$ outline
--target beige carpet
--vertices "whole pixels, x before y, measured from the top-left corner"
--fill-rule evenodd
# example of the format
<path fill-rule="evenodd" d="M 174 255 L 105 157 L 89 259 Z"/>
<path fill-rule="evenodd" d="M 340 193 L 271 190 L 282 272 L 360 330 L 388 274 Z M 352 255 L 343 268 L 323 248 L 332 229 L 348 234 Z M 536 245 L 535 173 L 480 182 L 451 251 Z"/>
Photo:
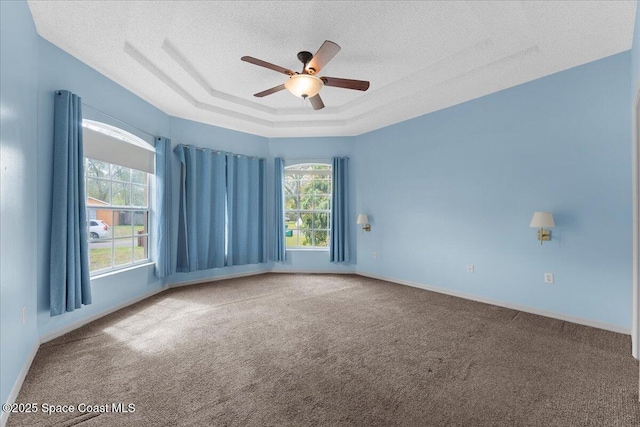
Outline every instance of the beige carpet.
<path fill-rule="evenodd" d="M 17 401 L 63 405 L 135 403 L 135 413 L 12 414 L 8 426 L 264 426 L 596 426 L 640 426 L 640 406 L 638 402 L 638 368 L 630 353 L 630 337 L 358 276 L 292 275 L 270 274 L 169 290 L 41 346 Z"/>

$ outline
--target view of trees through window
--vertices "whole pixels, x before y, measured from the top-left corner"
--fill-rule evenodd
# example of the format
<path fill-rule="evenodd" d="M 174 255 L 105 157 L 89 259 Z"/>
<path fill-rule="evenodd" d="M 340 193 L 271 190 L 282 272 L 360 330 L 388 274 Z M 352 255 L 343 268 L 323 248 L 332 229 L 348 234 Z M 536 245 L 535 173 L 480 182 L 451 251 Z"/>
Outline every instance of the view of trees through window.
<path fill-rule="evenodd" d="M 89 250 L 90 272 L 119 268 L 148 260 L 148 240 L 149 220 L 148 197 L 148 174 L 145 172 L 97 160 L 86 158 L 85 162 L 87 222 L 89 241 Z"/>
<path fill-rule="evenodd" d="M 328 248 L 330 236 L 329 229 L 331 210 L 331 166 L 326 164 L 300 164 L 286 167 L 284 180 L 285 192 L 285 219 L 286 247 L 291 248 Z"/>

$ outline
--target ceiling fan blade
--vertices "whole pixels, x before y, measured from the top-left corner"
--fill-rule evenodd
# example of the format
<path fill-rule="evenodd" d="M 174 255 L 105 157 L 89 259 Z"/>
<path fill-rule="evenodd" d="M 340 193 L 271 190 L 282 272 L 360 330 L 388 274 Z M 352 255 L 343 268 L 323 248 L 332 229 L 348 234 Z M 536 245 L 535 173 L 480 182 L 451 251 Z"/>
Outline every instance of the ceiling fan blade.
<path fill-rule="evenodd" d="M 319 94 L 316 94 L 316 95 L 310 98 L 309 99 L 312 106 L 314 110 L 318 110 L 324 108 L 325 106 Z"/>
<path fill-rule="evenodd" d="M 310 74 L 315 74 L 319 72 L 340 50 L 340 46 L 335 43 L 331 41 L 326 40 L 319 49 L 307 65 L 306 70 L 308 70 Z"/>
<path fill-rule="evenodd" d="M 295 73 L 294 71 L 281 67 L 259 59 L 248 56 L 243 56 L 240 60 L 247 62 L 279 72 L 288 75 L 294 75 Z"/>
<path fill-rule="evenodd" d="M 369 88 L 370 84 L 368 81 L 355 80 L 329 77 L 319 77 L 323 82 L 325 86 L 329 86 L 356 90 L 365 91 Z"/>
<path fill-rule="evenodd" d="M 254 94 L 255 97 L 263 97 L 280 91 L 285 89 L 285 86 L 286 85 L 282 84 L 277 86 L 258 93 Z"/>

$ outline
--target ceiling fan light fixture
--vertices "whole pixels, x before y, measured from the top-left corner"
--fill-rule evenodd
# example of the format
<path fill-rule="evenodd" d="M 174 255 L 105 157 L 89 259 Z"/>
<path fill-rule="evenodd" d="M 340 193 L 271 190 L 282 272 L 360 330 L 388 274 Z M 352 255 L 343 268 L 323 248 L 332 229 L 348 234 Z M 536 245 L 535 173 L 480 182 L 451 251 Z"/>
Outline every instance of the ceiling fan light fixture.
<path fill-rule="evenodd" d="M 318 94 L 324 84 L 322 80 L 316 76 L 305 74 L 297 74 L 290 77 L 284 84 L 286 89 L 295 96 L 303 98 L 311 98 Z"/>
<path fill-rule="evenodd" d="M 326 106 L 319 94 L 323 86 L 354 90 L 365 91 L 369 88 L 369 82 L 367 81 L 328 77 L 324 76 L 320 78 L 316 76 L 323 68 L 340 50 L 340 46 L 333 42 L 326 40 L 314 55 L 307 51 L 298 52 L 297 58 L 304 65 L 300 74 L 289 69 L 249 56 L 243 56 L 240 60 L 287 75 L 288 79 L 282 84 L 254 94 L 255 97 L 261 98 L 282 91 L 286 89 L 295 96 L 306 100 L 308 98 L 314 110 L 321 110 Z"/>

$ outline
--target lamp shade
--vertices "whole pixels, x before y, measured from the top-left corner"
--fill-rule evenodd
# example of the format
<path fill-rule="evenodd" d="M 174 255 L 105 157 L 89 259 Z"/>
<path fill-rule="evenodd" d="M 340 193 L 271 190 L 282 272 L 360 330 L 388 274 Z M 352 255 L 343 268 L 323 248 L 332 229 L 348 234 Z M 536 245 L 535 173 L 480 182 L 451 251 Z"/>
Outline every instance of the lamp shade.
<path fill-rule="evenodd" d="M 369 224 L 368 215 L 364 214 L 359 214 L 357 220 L 357 224 Z"/>
<path fill-rule="evenodd" d="M 306 74 L 297 74 L 290 77 L 285 83 L 285 88 L 295 96 L 305 98 L 310 98 L 318 94 L 323 86 L 323 81 L 318 77 Z"/>
<path fill-rule="evenodd" d="M 551 212 L 534 212 L 533 217 L 530 224 L 530 227 L 535 228 L 554 228 L 555 226 L 553 216 Z"/>

